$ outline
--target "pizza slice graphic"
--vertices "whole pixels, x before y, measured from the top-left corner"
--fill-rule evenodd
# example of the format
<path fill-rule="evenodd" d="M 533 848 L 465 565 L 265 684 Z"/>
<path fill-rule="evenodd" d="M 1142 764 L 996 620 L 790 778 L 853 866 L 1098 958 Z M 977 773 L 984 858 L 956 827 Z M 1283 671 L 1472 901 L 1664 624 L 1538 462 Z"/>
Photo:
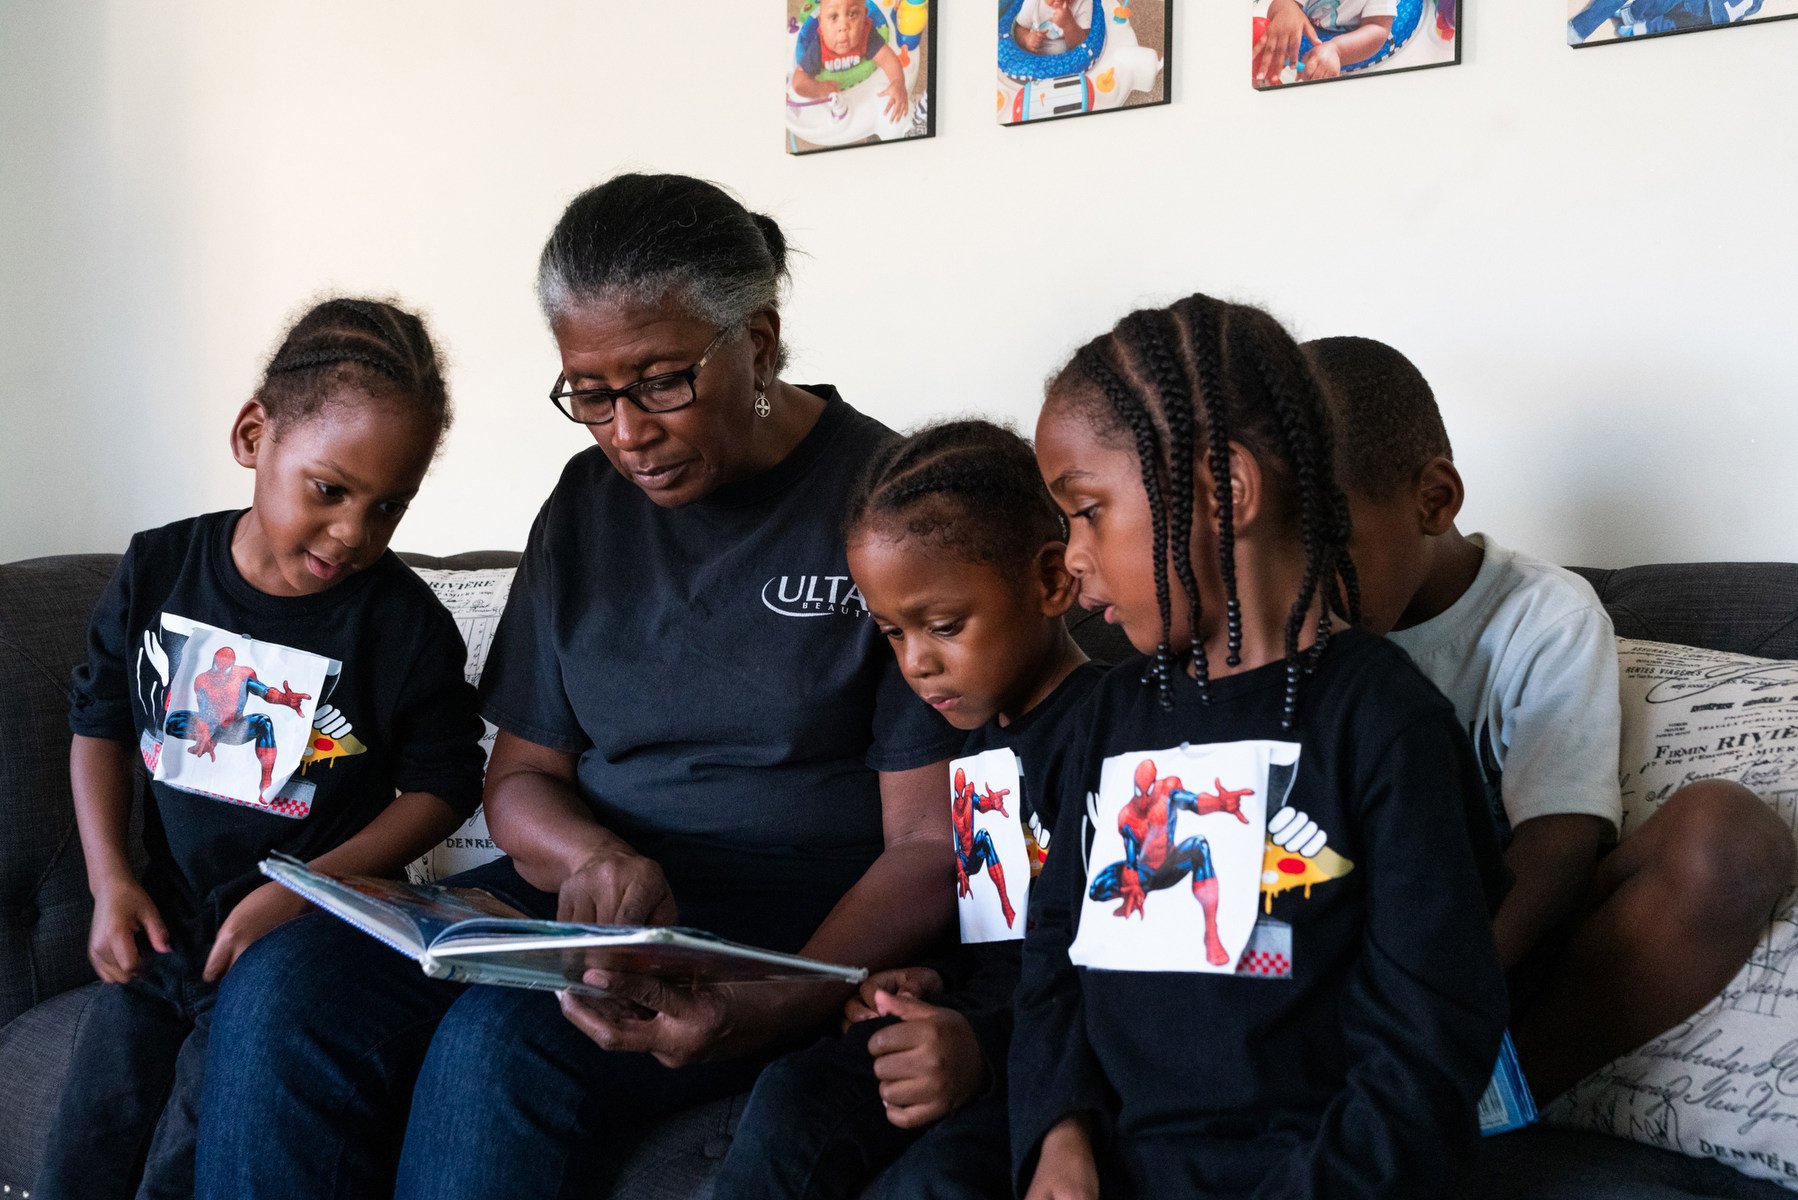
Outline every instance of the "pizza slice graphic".
<path fill-rule="evenodd" d="M 337 759 L 362 754 L 369 748 L 354 735 L 351 723 L 340 711 L 327 704 L 320 704 L 316 712 L 310 740 L 301 760 L 300 769 L 303 773 L 312 766 L 321 763 L 332 766 Z"/>

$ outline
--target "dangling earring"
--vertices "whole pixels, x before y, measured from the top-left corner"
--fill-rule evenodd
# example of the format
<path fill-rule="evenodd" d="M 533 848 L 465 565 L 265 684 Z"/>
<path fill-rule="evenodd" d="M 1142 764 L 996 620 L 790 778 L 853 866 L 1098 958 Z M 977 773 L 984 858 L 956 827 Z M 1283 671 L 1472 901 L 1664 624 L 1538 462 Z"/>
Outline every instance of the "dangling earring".
<path fill-rule="evenodd" d="M 771 411 L 771 406 L 764 390 L 758 390 L 753 407 L 758 417 L 763 418 L 768 417 Z"/>

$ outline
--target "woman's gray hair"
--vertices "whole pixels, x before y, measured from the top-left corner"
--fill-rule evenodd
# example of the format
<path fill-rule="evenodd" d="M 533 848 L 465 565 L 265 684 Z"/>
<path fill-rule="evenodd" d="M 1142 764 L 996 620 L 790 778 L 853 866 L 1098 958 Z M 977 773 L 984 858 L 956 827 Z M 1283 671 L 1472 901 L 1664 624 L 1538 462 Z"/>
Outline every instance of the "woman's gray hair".
<path fill-rule="evenodd" d="M 782 285 L 788 276 L 786 240 L 777 224 L 767 216 L 751 213 L 731 195 L 712 183 L 687 176 L 622 174 L 581 194 L 570 203 L 543 249 L 536 284 L 541 306 L 551 324 L 582 304 L 604 299 L 655 305 L 670 297 L 722 330 L 742 326 L 756 311 L 778 307 Z"/>

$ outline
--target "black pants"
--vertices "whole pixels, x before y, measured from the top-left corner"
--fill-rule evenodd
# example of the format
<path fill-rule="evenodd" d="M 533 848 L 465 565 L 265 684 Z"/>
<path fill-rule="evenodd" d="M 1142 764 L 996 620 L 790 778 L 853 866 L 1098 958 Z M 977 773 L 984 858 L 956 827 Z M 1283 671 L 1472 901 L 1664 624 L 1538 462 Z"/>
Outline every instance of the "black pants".
<path fill-rule="evenodd" d="M 127 985 L 105 984 L 83 1013 L 74 1040 L 70 1067 L 50 1133 L 43 1170 L 32 1192 L 43 1200 L 129 1200 L 134 1194 L 146 1200 L 190 1200 L 192 1195 L 195 1134 L 215 987 L 200 980 L 201 967 L 180 954 L 145 953 L 142 973 Z"/>
<path fill-rule="evenodd" d="M 980 1200 L 1010 1197 L 1010 1161 L 1004 1087 L 994 1086 L 972 1103 L 921 1130 L 902 1130 L 888 1122 L 866 1044 L 873 1033 L 893 1021 L 879 1018 L 858 1023 L 840 1038 L 825 1039 L 769 1065 L 758 1079 L 714 1187 L 715 1200 L 854 1200 L 863 1195 L 923 1200 Z"/>

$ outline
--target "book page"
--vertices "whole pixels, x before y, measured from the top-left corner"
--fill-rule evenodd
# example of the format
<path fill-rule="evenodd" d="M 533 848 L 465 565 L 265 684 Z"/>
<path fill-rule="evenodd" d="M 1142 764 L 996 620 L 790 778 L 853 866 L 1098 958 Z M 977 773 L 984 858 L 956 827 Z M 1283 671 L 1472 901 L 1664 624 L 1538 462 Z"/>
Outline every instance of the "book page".
<path fill-rule="evenodd" d="M 260 864 L 265 875 L 373 937 L 416 959 L 444 932 L 466 921 L 521 917 L 516 910 L 482 891 L 364 877 L 335 877 L 314 871 L 286 855 L 276 855 Z"/>
<path fill-rule="evenodd" d="M 500 930 L 491 923 L 460 926 L 431 947 L 434 963 L 454 970 L 457 979 L 517 984 L 526 979 L 538 980 L 537 986 L 563 987 L 578 983 L 585 971 L 598 970 L 650 976 L 667 983 L 686 986 L 747 982 L 859 982 L 867 971 L 746 946 L 699 931 L 672 927 L 602 927 L 542 922 Z M 502 971 L 505 978 L 489 977 Z"/>

